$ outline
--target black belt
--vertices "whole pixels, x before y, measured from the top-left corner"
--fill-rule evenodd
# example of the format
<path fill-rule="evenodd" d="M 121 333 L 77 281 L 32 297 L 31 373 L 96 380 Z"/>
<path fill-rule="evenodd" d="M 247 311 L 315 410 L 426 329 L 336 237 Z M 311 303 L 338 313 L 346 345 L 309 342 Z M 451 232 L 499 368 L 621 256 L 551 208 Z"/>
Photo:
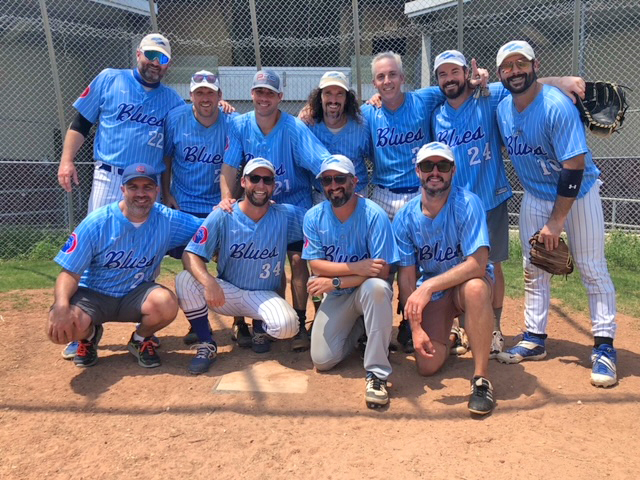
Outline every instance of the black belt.
<path fill-rule="evenodd" d="M 375 185 L 378 187 L 387 190 L 391 191 L 392 193 L 401 194 L 416 193 L 419 189 L 419 187 L 414 187 L 392 188 L 388 188 L 381 185 Z"/>
<path fill-rule="evenodd" d="M 108 164 L 103 163 L 97 168 L 104 170 L 108 172 L 113 172 L 121 176 L 122 176 L 124 172 L 124 168 L 115 167 Z"/>

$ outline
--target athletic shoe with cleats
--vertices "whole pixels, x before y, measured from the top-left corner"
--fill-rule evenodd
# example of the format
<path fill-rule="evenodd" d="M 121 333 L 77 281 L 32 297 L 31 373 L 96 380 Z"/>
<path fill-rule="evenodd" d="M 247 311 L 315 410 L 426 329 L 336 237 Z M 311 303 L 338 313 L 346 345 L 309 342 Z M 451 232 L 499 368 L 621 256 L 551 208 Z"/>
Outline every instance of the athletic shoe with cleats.
<path fill-rule="evenodd" d="M 397 341 L 401 346 L 404 353 L 412 353 L 415 351 L 414 349 L 411 328 L 409 322 L 404 319 L 400 323 L 398 328 Z"/>
<path fill-rule="evenodd" d="M 491 349 L 489 358 L 494 359 L 503 351 L 504 347 L 504 337 L 500 331 L 493 331 L 493 335 Z"/>
<path fill-rule="evenodd" d="M 67 360 L 73 360 L 76 354 L 78 349 L 79 343 L 78 341 L 72 341 L 67 344 L 61 353 L 62 357 Z"/>
<path fill-rule="evenodd" d="M 491 382 L 487 379 L 481 376 L 475 376 L 471 381 L 471 395 L 468 404 L 469 411 L 475 414 L 481 415 L 485 415 L 491 412 L 495 406 L 493 395 L 493 390 Z"/>
<path fill-rule="evenodd" d="M 366 385 L 365 400 L 368 408 L 379 408 L 388 404 L 389 400 L 387 389 L 387 381 L 380 379 L 373 373 L 369 372 L 366 377 Z"/>
<path fill-rule="evenodd" d="M 252 346 L 252 336 L 249 330 L 249 328 L 246 322 L 244 321 L 240 322 L 234 323 L 232 330 L 233 332 L 232 336 L 232 340 L 236 341 L 239 347 L 248 348 Z"/>
<path fill-rule="evenodd" d="M 188 367 L 188 371 L 193 374 L 202 374 L 207 372 L 216 359 L 217 353 L 217 348 L 216 344 L 207 342 L 193 344 L 192 348 L 197 350 L 195 356 L 190 363 Z"/>
<path fill-rule="evenodd" d="M 617 360 L 617 353 L 613 345 L 603 344 L 594 349 L 593 347 L 591 358 L 592 363 L 593 363 L 591 375 L 591 384 L 597 387 L 609 387 L 615 385 L 617 382 L 616 366 Z"/>
<path fill-rule="evenodd" d="M 266 333 L 254 332 L 251 341 L 251 346 L 252 350 L 256 353 L 268 353 L 271 349 L 271 341 L 269 337 Z"/>
<path fill-rule="evenodd" d="M 545 341 L 542 339 L 528 332 L 524 332 L 522 340 L 517 344 L 504 352 L 499 353 L 496 358 L 500 363 L 513 364 L 518 363 L 524 360 L 543 360 L 546 356 Z"/>
<path fill-rule="evenodd" d="M 295 335 L 292 341 L 292 350 L 296 352 L 304 352 L 310 348 L 310 339 L 309 334 L 306 329 L 304 325 L 301 325 L 298 334 Z"/>
<path fill-rule="evenodd" d="M 456 336 L 450 348 L 450 354 L 460 356 L 466 354 L 470 349 L 468 338 L 464 328 L 454 325 L 451 330 L 451 335 Z"/>
<path fill-rule="evenodd" d="M 92 366 L 96 364 L 98 360 L 97 348 L 103 333 L 103 329 L 102 325 L 96 325 L 94 335 L 91 340 L 82 340 L 78 342 L 76 354 L 73 358 L 73 361 L 76 366 L 83 368 Z"/>
<path fill-rule="evenodd" d="M 146 337 L 142 342 L 134 340 L 133 333 L 127 346 L 129 351 L 138 361 L 139 365 L 145 368 L 152 368 L 160 366 L 161 362 L 160 358 L 155 350 L 154 341 L 153 343 L 152 337 Z"/>

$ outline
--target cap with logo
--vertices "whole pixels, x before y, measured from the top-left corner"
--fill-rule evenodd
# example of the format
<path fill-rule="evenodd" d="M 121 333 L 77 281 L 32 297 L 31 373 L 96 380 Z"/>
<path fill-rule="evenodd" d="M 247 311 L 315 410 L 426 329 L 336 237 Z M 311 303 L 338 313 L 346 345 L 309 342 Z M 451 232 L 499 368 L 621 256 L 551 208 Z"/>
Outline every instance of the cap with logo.
<path fill-rule="evenodd" d="M 271 171 L 275 176 L 276 174 L 275 168 L 272 163 L 266 159 L 261 157 L 255 157 L 248 162 L 245 166 L 243 172 L 243 176 L 249 175 L 254 171 L 259 168 L 265 168 Z"/>
<path fill-rule="evenodd" d="M 277 93 L 282 93 L 282 89 L 281 80 L 279 76 L 275 71 L 271 70 L 259 70 L 254 76 L 252 86 L 252 90 L 256 88 L 266 88 L 271 90 Z"/>
<path fill-rule="evenodd" d="M 501 47 L 500 48 L 497 55 L 497 67 L 500 67 L 504 60 L 509 56 L 515 54 L 521 54 L 529 60 L 534 60 L 535 56 L 534 51 L 530 44 L 525 41 L 511 41 Z"/>
<path fill-rule="evenodd" d="M 320 172 L 316 177 L 317 179 L 321 178 L 322 174 L 326 171 L 333 170 L 341 173 L 355 175 L 355 170 L 354 166 L 352 162 L 348 157 L 338 154 L 333 155 L 324 160 L 321 165 Z"/>
<path fill-rule="evenodd" d="M 141 41 L 139 45 L 138 49 L 143 52 L 150 51 L 157 51 L 165 54 L 170 60 L 171 56 L 171 47 L 168 39 L 162 35 L 158 33 L 152 33 L 145 36 Z"/>
<path fill-rule="evenodd" d="M 468 65 L 466 60 L 463 54 L 456 50 L 448 50 L 441 53 L 435 58 L 434 65 L 434 72 L 436 72 L 439 66 L 449 63 L 455 64 L 460 66 L 467 67 Z"/>
<path fill-rule="evenodd" d="M 339 86 L 349 92 L 349 83 L 347 78 L 344 73 L 337 71 L 327 71 L 321 78 L 319 84 L 319 88 L 322 89 L 331 86 Z"/>
<path fill-rule="evenodd" d="M 190 93 L 201 87 L 205 87 L 217 91 L 220 89 L 220 84 L 218 76 L 206 70 L 200 70 L 193 75 L 191 79 L 190 86 Z"/>
<path fill-rule="evenodd" d="M 153 181 L 157 186 L 158 182 L 158 175 L 154 167 L 150 165 L 143 163 L 137 163 L 130 165 L 124 169 L 122 177 L 122 185 L 124 185 L 130 181 L 137 178 L 147 178 Z"/>
<path fill-rule="evenodd" d="M 451 149 L 447 144 L 440 142 L 432 142 L 422 146 L 418 152 L 416 156 L 416 164 L 418 164 L 425 160 L 435 156 L 444 158 L 449 161 L 453 163 L 455 162 L 453 153 Z"/>

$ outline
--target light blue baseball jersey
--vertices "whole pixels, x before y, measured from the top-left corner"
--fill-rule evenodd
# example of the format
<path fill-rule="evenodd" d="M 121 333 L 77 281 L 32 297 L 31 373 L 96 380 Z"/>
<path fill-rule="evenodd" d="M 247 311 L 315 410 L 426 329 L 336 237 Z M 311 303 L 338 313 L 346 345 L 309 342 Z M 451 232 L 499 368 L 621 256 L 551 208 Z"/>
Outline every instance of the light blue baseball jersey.
<path fill-rule="evenodd" d="M 512 196 L 512 191 L 506 176 L 501 150 L 502 142 L 496 120 L 496 112 L 499 102 L 510 93 L 501 83 L 491 83 L 489 87 L 490 96 L 476 98 L 472 95 L 456 110 L 447 101 L 436 109 L 432 118 L 432 130 L 434 134 L 434 141 L 445 143 L 450 146 L 454 153 L 456 166 L 456 173 L 453 178 L 453 185 L 462 187 L 473 192 L 480 197 L 486 211 L 493 209 Z"/>
<path fill-rule="evenodd" d="M 239 114 L 225 114 L 220 109 L 217 121 L 209 127 L 205 127 L 195 118 L 192 105 L 184 104 L 173 109 L 167 114 L 165 128 L 165 156 L 173 157 L 172 164 L 171 192 L 182 211 L 201 213 L 210 212 L 220 201 L 220 173 L 225 153 L 230 144 L 231 126 L 232 118 Z"/>
<path fill-rule="evenodd" d="M 321 143 L 300 120 L 285 112 L 281 112 L 281 116 L 276 125 L 268 135 L 264 135 L 257 124 L 254 110 L 234 119 L 234 125 L 230 148 L 224 158 L 224 163 L 240 170 L 244 164 L 255 157 L 261 157 L 270 161 L 276 169 L 276 186 L 272 199 L 278 203 L 288 203 L 308 209 L 312 206 L 311 191 L 311 182 L 319 172 L 322 161 L 330 155 L 326 148 Z"/>
<path fill-rule="evenodd" d="M 354 165 L 356 175 L 358 179 L 356 190 L 358 192 L 366 191 L 368 184 L 368 174 L 366 162 L 366 158 L 370 158 L 371 148 L 371 138 L 366 120 L 362 117 L 362 123 L 359 123 L 354 120 L 349 118 L 345 126 L 339 132 L 334 133 L 328 128 L 324 122 L 320 122 L 308 127 L 313 133 L 327 149 L 332 154 L 340 154 L 345 156 L 351 160 Z M 316 181 L 316 189 L 321 192 L 323 191 L 319 181 Z"/>
<path fill-rule="evenodd" d="M 82 275 L 79 285 L 106 295 L 122 297 L 143 282 L 154 280 L 156 272 L 165 254 L 169 249 L 187 244 L 203 220 L 157 203 L 153 207 L 147 220 L 139 227 L 134 226 L 123 214 L 117 201 L 91 212 L 79 225 L 54 259 L 61 267 L 74 273 Z"/>
<path fill-rule="evenodd" d="M 288 244 L 302 240 L 302 226 L 305 210 L 289 204 L 272 204 L 265 215 L 257 222 L 246 216 L 236 202 L 230 215 L 219 208 L 210 213 L 185 250 L 198 255 L 208 261 L 218 251 L 217 273 L 219 278 L 228 282 L 241 289 L 251 291 L 262 290 L 277 291 L 281 286 L 281 280 L 284 273 Z"/>
<path fill-rule="evenodd" d="M 404 267 L 418 265 L 419 273 L 418 286 L 427 280 L 449 270 L 462 262 L 481 247 L 490 247 L 485 210 L 478 196 L 460 187 L 452 187 L 446 203 L 433 220 L 422 213 L 421 195 L 414 198 L 401 208 L 394 218 L 393 227 L 398 246 L 399 256 L 399 265 Z M 493 279 L 493 264 L 487 263 L 487 272 Z M 437 300 L 445 294 L 441 291 L 434 294 L 432 300 Z"/>
<path fill-rule="evenodd" d="M 132 70 L 106 69 L 98 74 L 73 105 L 81 115 L 93 123 L 100 121 L 94 141 L 94 159 L 118 167 L 124 168 L 133 163 L 140 162 L 153 166 L 159 173 L 165 170 L 163 159 L 164 127 L 166 114 L 173 108 L 184 103 L 181 97 L 172 89 L 161 84 L 156 88 L 147 91 L 134 77 Z"/>
<path fill-rule="evenodd" d="M 389 264 L 397 263 L 399 257 L 391 225 L 386 213 L 376 204 L 368 199 L 359 197 L 356 208 L 350 217 L 343 223 L 336 217 L 329 201 L 324 201 L 310 209 L 305 216 L 303 229 L 305 238 L 302 255 L 302 259 L 311 260 L 321 259 L 339 263 L 351 263 L 371 258 L 379 258 L 384 260 Z M 354 292 L 354 287 L 330 292 L 335 295 Z"/>
<path fill-rule="evenodd" d="M 444 101 L 444 96 L 438 87 L 428 87 L 412 92 L 405 93 L 405 101 L 395 112 L 384 107 L 376 108 L 370 105 L 364 105 L 361 109 L 363 115 L 367 121 L 372 139 L 373 157 L 374 165 L 372 183 L 388 188 L 403 188 L 420 187 L 419 180 L 414 171 L 416 154 L 420 147 L 431 141 L 431 117 L 435 108 Z"/>
<path fill-rule="evenodd" d="M 542 89 L 530 105 L 520 113 L 515 109 L 512 95 L 507 96 L 498 106 L 498 123 L 504 143 L 517 174 L 525 190 L 541 200 L 555 201 L 559 176 L 563 162 L 581 154 L 585 154 L 585 168 L 578 198 L 582 198 L 591 188 L 596 181 L 600 172 L 593 162 L 591 151 L 587 148 L 585 130 L 575 106 L 569 98 L 556 88 L 542 84 Z"/>

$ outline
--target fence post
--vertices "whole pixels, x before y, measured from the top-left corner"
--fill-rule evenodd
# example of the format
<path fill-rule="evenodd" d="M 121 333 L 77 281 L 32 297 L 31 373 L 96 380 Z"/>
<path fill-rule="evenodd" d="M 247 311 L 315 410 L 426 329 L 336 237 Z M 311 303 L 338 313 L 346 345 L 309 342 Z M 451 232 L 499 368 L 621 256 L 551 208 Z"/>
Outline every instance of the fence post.
<path fill-rule="evenodd" d="M 361 62 L 359 21 L 359 9 L 358 0 L 352 0 L 353 19 L 354 35 L 354 48 L 356 71 L 356 81 L 357 87 L 356 91 L 358 103 L 362 103 L 362 92 L 361 69 Z"/>
<path fill-rule="evenodd" d="M 62 141 L 64 141 L 66 130 L 66 125 L 59 76 L 53 43 L 52 36 L 45 0 L 39 0 L 40 7 L 43 24 L 43 29 L 45 34 L 52 73 L 54 89 L 56 100 L 58 117 Z M 73 202 L 72 193 L 70 192 L 65 196 L 67 197 L 68 219 L 68 227 L 69 231 L 73 230 L 75 226 L 73 207 Z"/>
<path fill-rule="evenodd" d="M 457 47 L 458 51 L 463 52 L 464 34 L 463 4 L 463 0 L 458 0 L 457 7 Z"/>
<path fill-rule="evenodd" d="M 147 0 L 149 1 L 149 5 L 150 19 L 152 31 L 155 32 L 159 33 L 156 13 L 155 10 L 155 0 Z"/>
<path fill-rule="evenodd" d="M 259 36 L 258 31 L 256 9 L 255 4 L 255 0 L 249 0 L 250 12 L 251 16 L 252 28 L 254 43 L 255 57 L 257 70 L 262 70 L 260 51 Z"/>
<path fill-rule="evenodd" d="M 582 5 L 582 0 L 574 0 L 574 19 L 573 26 L 572 61 L 572 75 L 579 75 L 579 50 L 581 27 Z"/>

